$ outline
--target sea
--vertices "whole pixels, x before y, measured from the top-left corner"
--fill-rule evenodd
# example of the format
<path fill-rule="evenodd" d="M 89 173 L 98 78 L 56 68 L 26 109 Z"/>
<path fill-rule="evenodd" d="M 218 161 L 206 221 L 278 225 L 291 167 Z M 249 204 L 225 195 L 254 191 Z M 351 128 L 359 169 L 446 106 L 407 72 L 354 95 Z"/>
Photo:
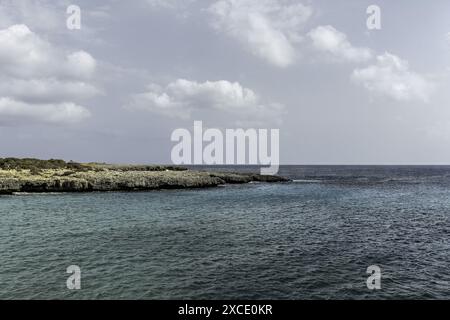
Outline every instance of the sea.
<path fill-rule="evenodd" d="M 204 189 L 172 190 L 141 192 L 114 192 L 0 195 L 0 299 L 450 299 L 450 166 L 282 166 L 278 174 L 293 180 L 285 183 L 253 183 Z M 256 167 L 201 168 L 207 170 L 254 172 Z M 71 287 L 73 275 L 69 266 L 79 267 L 79 289 Z M 374 265 L 379 283 L 374 287 Z"/>

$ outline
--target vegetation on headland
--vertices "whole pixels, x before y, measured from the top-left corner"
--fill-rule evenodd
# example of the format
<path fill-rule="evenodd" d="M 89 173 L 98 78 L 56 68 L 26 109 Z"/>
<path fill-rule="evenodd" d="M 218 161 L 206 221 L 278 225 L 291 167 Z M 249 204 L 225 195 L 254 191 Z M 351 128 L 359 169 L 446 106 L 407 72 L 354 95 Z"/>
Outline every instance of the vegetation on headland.
<path fill-rule="evenodd" d="M 55 159 L 46 160 L 42 160 L 30 158 L 18 159 L 20 158 L 0 158 L 0 169 L 6 170 L 13 169 L 58 169 L 67 168 L 76 163 L 70 162 L 68 163 L 63 160 Z"/>
<path fill-rule="evenodd" d="M 6 158 L 0 158 L 0 193 L 7 194 L 18 192 L 77 192 L 100 191 L 130 191 L 187 188 L 193 188 L 212 187 L 227 183 L 246 183 L 254 181 L 267 182 L 279 182 L 288 180 L 281 177 L 273 176 L 263 176 L 256 174 L 229 173 L 196 171 L 177 166 L 147 165 L 119 165 L 100 163 L 82 163 L 53 159 L 49 160 Z"/>
<path fill-rule="evenodd" d="M 188 170 L 184 167 L 174 166 L 148 165 L 120 165 L 101 163 L 80 163 L 72 161 L 67 162 L 63 160 L 59 159 L 42 160 L 33 158 L 0 158 L 0 170 L 9 170 L 13 169 L 18 170 L 30 170 L 37 173 L 41 170 L 46 169 L 65 169 L 75 171 L 100 171 L 104 169 L 123 171 L 163 171 L 167 170 L 178 171 Z"/>

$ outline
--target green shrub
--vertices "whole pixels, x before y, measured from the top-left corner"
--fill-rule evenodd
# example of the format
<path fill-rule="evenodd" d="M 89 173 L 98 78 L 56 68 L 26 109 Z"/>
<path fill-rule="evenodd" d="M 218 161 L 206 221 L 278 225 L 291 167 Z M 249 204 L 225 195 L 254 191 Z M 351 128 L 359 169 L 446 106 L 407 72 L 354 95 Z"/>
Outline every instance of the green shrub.
<path fill-rule="evenodd" d="M 17 158 L 0 158 L 0 169 L 7 169 L 5 170 L 14 169 L 18 170 L 23 169 L 29 169 L 27 170 L 36 169 L 68 169 L 68 168 L 81 170 L 85 168 L 80 164 L 72 161 L 68 163 L 63 160 L 58 159 L 42 160 L 31 158 L 25 158 L 21 159 Z"/>

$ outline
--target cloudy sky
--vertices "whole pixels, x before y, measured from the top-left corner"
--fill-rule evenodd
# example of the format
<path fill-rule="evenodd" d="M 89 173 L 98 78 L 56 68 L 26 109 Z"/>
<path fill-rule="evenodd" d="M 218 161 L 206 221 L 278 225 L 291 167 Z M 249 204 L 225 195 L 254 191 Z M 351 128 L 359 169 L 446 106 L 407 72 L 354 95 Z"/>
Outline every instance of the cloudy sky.
<path fill-rule="evenodd" d="M 382 1 L 348 0 L 336 1 L 314 0 L 178 0 L 92 1 L 0 0 L 0 156 L 62 158 L 67 160 L 142 163 L 170 163 L 171 133 L 176 128 L 192 129 L 194 120 L 202 120 L 205 127 L 226 128 L 280 128 L 280 162 L 286 164 L 450 164 L 450 2 L 446 0 L 426 1 L 412 0 Z M 69 30 L 66 25 L 68 5 L 78 5 L 81 9 L 81 30 Z M 366 25 L 369 5 L 378 5 L 381 10 L 381 30 L 369 30 Z"/>

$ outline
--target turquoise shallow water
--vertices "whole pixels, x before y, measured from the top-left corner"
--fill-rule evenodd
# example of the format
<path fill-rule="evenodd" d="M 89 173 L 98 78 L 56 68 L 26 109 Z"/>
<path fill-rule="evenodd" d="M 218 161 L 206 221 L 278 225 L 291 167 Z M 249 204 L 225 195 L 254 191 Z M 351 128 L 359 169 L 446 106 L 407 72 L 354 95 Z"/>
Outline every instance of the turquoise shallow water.
<path fill-rule="evenodd" d="M 0 196 L 0 299 L 92 299 L 96 298 L 107 299 L 305 299 L 412 298 L 439 299 L 450 298 L 450 167 L 423 168 L 369 167 L 296 167 L 283 167 L 280 174 L 294 178 L 295 182 L 279 184 L 260 184 L 236 185 L 200 190 L 163 191 L 132 193 L 43 194 L 7 196 Z M 376 264 L 382 268 L 382 290 L 371 291 L 366 288 L 366 267 Z M 73 264 L 81 266 L 82 290 L 72 291 L 66 288 L 66 267 Z"/>

